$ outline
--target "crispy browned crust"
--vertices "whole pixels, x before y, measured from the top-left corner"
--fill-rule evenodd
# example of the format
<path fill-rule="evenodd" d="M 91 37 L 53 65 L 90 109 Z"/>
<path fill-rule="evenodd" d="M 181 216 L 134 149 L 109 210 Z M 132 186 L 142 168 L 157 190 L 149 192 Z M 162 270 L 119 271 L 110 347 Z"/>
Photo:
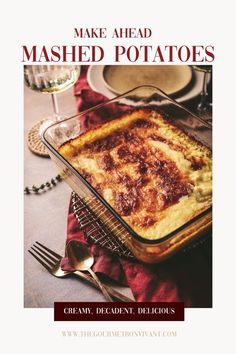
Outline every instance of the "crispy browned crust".
<path fill-rule="evenodd" d="M 151 109 L 139 108 L 125 113 L 113 120 L 93 129 L 62 145 L 58 150 L 88 181 L 113 207 L 132 227 L 137 227 L 139 231 L 157 225 L 159 221 L 165 217 L 168 208 L 178 203 L 181 198 L 189 196 L 194 189 L 194 183 L 188 176 L 185 170 L 180 167 L 171 156 L 158 146 L 164 146 L 169 152 L 181 154 L 184 160 L 190 163 L 189 169 L 195 171 L 203 169 L 210 159 L 210 150 L 202 144 L 189 136 L 168 120 L 158 111 Z M 197 214 L 200 210 L 193 210 L 192 217 Z M 111 194 L 108 198 L 107 190 Z M 93 164 L 93 170 L 89 164 Z"/>

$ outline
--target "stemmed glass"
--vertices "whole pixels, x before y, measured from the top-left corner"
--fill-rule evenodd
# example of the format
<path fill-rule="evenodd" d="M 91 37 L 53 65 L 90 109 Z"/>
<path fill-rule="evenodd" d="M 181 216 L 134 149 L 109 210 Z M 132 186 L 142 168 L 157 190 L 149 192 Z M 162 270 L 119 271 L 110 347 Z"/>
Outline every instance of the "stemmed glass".
<path fill-rule="evenodd" d="M 200 101 L 197 106 L 197 111 L 201 116 L 201 114 L 211 112 L 212 108 L 212 104 L 209 99 L 208 88 L 208 83 L 210 76 L 211 78 L 212 66 L 210 65 L 192 65 L 193 69 L 194 69 L 198 71 L 203 72 L 203 79 L 202 88 L 200 96 Z"/>
<path fill-rule="evenodd" d="M 24 81 L 26 86 L 33 90 L 37 92 L 43 93 L 50 94 L 52 98 L 53 112 L 53 116 L 42 120 L 36 123 L 29 132 L 28 137 L 28 145 L 31 150 L 37 154 L 43 156 L 47 156 L 46 150 L 41 140 L 41 134 L 48 126 L 61 119 L 59 112 L 57 97 L 57 93 L 62 92 L 68 89 L 75 84 L 79 77 L 80 73 L 80 66 L 76 65 L 24 65 Z"/>

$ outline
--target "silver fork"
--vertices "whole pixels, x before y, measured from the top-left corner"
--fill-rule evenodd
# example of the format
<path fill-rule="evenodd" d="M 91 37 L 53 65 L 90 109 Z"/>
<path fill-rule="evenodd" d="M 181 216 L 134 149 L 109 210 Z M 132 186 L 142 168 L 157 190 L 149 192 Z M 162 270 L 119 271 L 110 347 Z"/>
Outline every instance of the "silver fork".
<path fill-rule="evenodd" d="M 36 241 L 34 245 L 28 251 L 42 266 L 46 268 L 49 273 L 56 277 L 63 278 L 73 275 L 77 276 L 88 282 L 93 286 L 100 290 L 100 288 L 92 277 L 80 271 L 76 271 L 72 272 L 63 270 L 60 264 L 63 257 L 58 254 L 42 244 L 40 242 Z M 109 294 L 117 300 L 124 302 L 133 302 L 133 300 L 129 298 L 117 291 L 108 286 L 104 285 Z"/>

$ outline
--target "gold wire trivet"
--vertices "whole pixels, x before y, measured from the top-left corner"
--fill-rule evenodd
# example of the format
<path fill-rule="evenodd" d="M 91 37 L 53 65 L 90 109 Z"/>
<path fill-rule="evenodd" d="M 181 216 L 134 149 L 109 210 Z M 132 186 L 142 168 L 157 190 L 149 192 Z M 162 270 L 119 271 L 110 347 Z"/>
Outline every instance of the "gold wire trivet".
<path fill-rule="evenodd" d="M 74 191 L 72 194 L 72 205 L 74 214 L 77 220 L 79 225 L 82 230 L 86 228 L 85 236 L 89 242 L 96 244 L 107 249 L 113 253 L 123 257 L 133 259 L 135 258 L 131 251 L 127 248 L 122 240 L 117 238 L 112 232 L 106 230 L 106 228 L 102 221 L 95 217 L 90 210 L 87 205 L 85 201 L 80 198 Z"/>
<path fill-rule="evenodd" d="M 119 256 L 131 259 L 137 259 L 125 245 L 125 241 L 120 238 L 116 237 L 110 230 L 107 230 L 105 224 L 93 214 L 91 210 L 91 206 L 89 207 L 83 199 L 78 196 L 75 192 L 72 192 L 72 205 L 74 214 L 76 218 L 81 229 L 82 230 L 86 228 L 85 236 L 88 241 L 94 244 L 98 244 L 99 246 L 104 247 L 113 253 L 117 254 Z M 182 250 L 182 254 L 185 254 L 196 249 L 197 248 L 204 245 L 206 240 L 209 239 L 209 234 L 197 241 L 187 246 Z"/>

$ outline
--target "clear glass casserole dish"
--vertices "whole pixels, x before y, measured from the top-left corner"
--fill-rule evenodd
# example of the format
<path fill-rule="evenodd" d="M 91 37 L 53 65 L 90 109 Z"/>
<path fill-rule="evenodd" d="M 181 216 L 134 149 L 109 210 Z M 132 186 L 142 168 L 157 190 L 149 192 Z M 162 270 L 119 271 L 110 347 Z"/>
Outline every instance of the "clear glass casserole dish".
<path fill-rule="evenodd" d="M 161 111 L 168 120 L 172 122 L 178 127 L 196 140 L 202 143 L 206 146 L 211 149 L 211 144 L 212 132 L 211 125 L 192 113 L 156 87 L 144 85 L 136 88 L 113 99 L 82 112 L 77 115 L 56 123 L 46 129 L 43 135 L 43 141 L 48 149 L 50 156 L 58 168 L 60 173 L 71 187 L 84 201 L 90 209 L 94 217 L 92 221 L 97 220 L 107 232 L 111 232 L 125 244 L 138 259 L 148 263 L 156 263 L 164 260 L 187 246 L 192 242 L 196 241 L 210 230 L 212 219 L 211 207 L 210 207 L 196 215 L 190 220 L 173 231 L 157 239 L 148 239 L 139 235 L 84 177 L 60 154 L 58 150 L 62 145 L 86 132 L 86 124 L 81 125 L 81 122 L 88 122 L 94 119 L 94 117 L 99 117 L 103 120 L 116 118 L 118 112 L 126 112 L 138 108 L 153 108 Z"/>

